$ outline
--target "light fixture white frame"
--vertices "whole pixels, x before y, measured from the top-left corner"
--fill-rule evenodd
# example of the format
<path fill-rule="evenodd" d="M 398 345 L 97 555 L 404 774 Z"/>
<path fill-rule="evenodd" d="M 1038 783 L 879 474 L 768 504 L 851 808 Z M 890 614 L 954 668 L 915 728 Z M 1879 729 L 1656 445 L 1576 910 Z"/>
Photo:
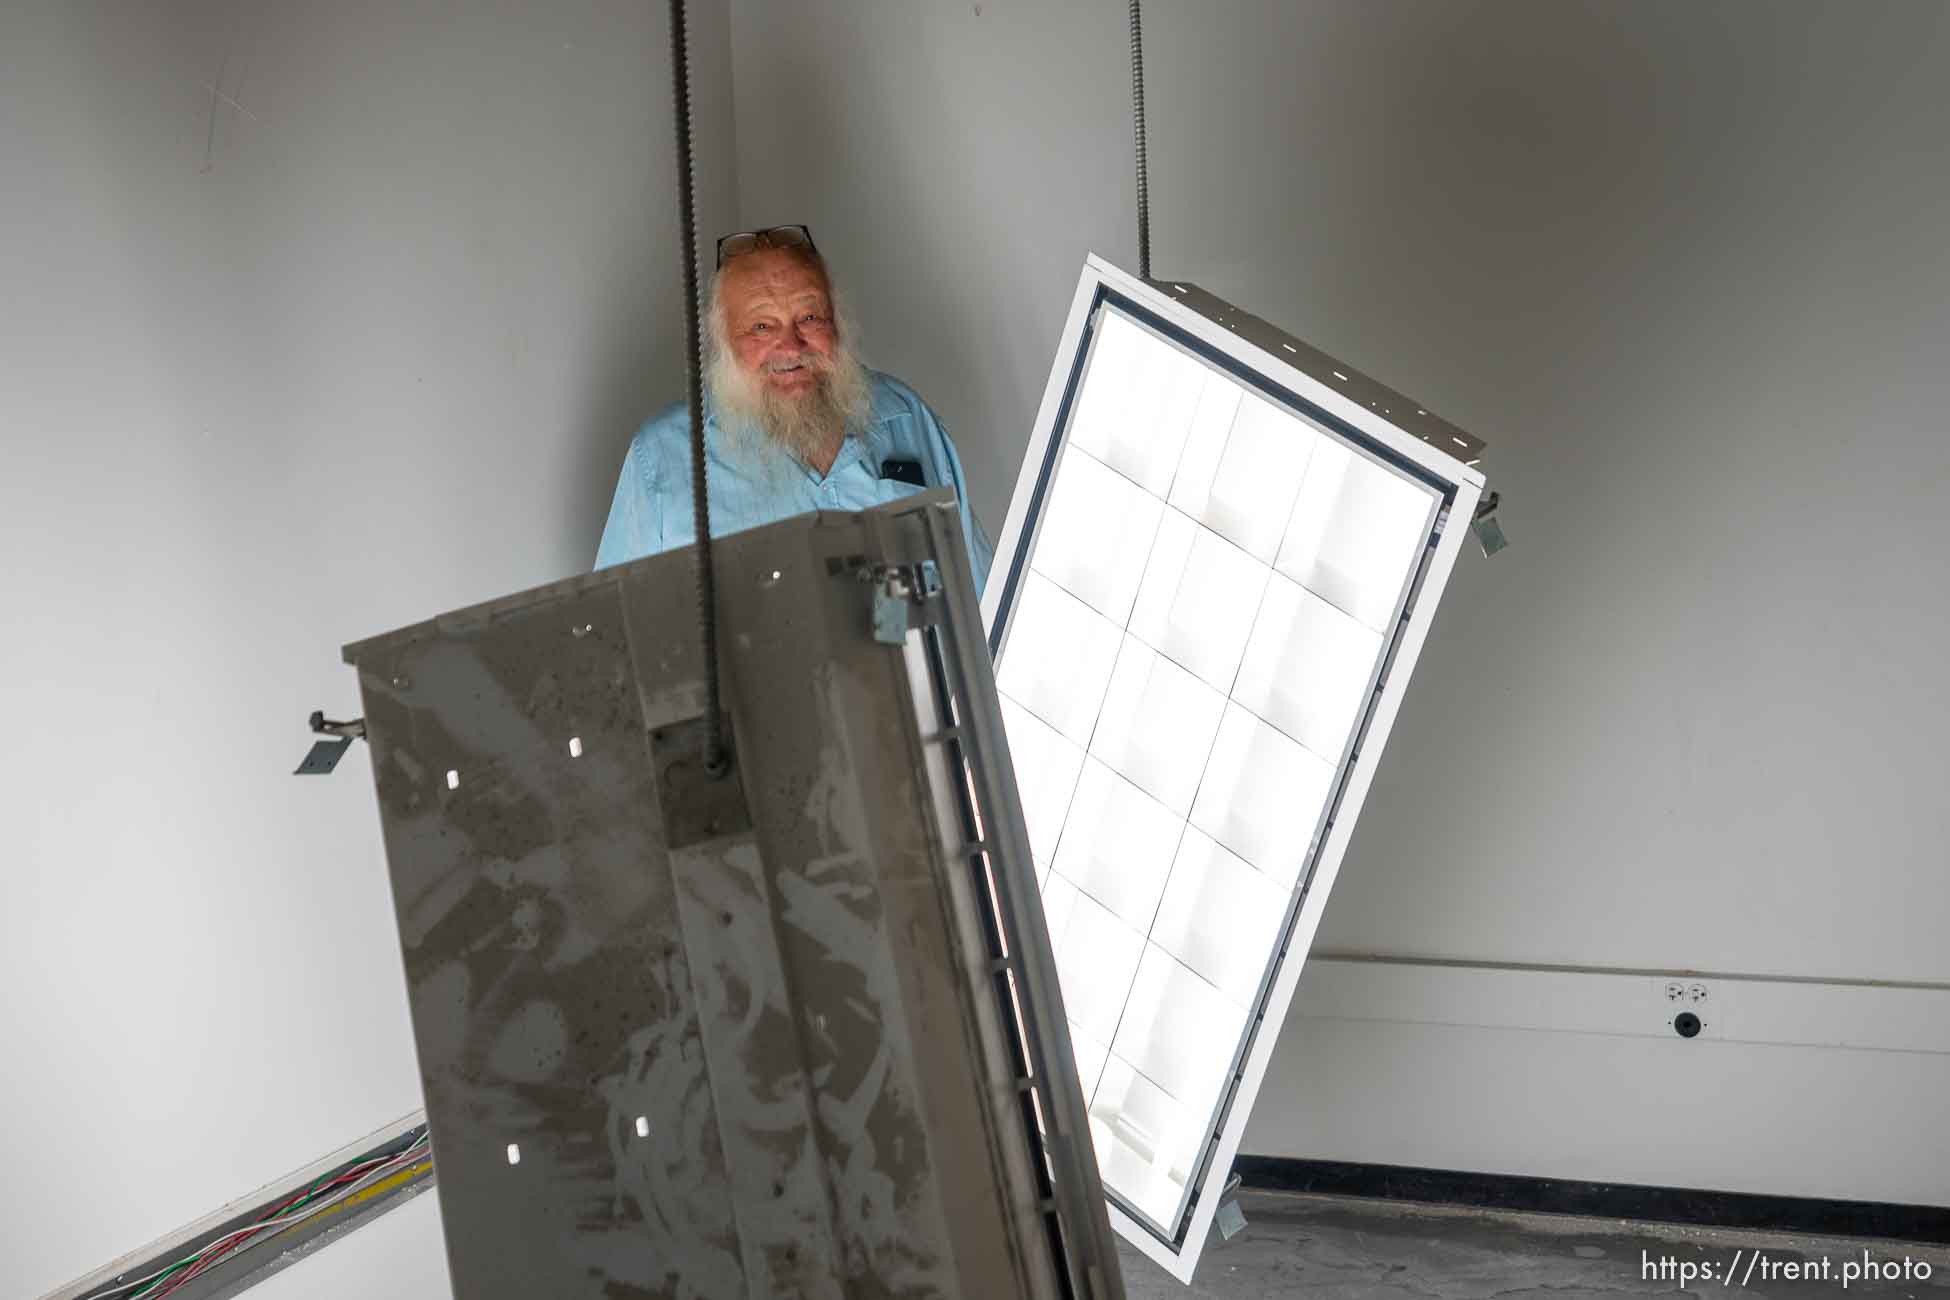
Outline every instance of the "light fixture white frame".
<path fill-rule="evenodd" d="M 1069 427 L 1102 313 L 1108 306 L 1301 416 L 1321 431 L 1423 481 L 1443 498 L 1404 612 L 1385 641 L 1378 683 L 1329 793 L 1326 832 L 1302 874 L 1269 978 L 1263 982 L 1215 1122 L 1208 1128 L 1187 1201 L 1168 1235 L 1155 1230 L 1111 1194 L 1108 1213 L 1117 1232 L 1182 1281 L 1189 1283 L 1210 1230 L 1245 1127 L 1377 764 L 1485 485 L 1477 465 L 1484 443 L 1431 414 L 1419 403 L 1187 283 L 1141 280 L 1092 255 L 1086 259 L 1019 476 L 981 609 L 998 665 L 1007 645 L 1008 619 L 1025 577 L 1047 495 L 1067 446 Z"/>

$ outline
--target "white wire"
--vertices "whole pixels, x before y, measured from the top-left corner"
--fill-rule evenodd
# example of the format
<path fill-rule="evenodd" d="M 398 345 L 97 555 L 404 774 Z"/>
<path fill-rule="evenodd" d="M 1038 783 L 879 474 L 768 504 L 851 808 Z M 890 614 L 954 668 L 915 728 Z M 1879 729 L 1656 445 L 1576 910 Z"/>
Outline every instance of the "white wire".
<path fill-rule="evenodd" d="M 247 1235 L 255 1238 L 236 1248 L 240 1251 L 259 1245 L 265 1238 L 256 1235 L 274 1227 L 287 1226 L 311 1217 L 357 1194 L 373 1179 L 384 1175 L 402 1163 L 409 1163 L 428 1142 L 428 1134 L 423 1132 L 413 1143 L 393 1156 L 380 1158 L 383 1162 L 360 1175 L 358 1179 L 325 1199 L 303 1207 L 294 1214 L 267 1221 L 242 1225 L 209 1242 L 195 1254 L 169 1263 L 147 1275 L 88 1296 L 86 1300 L 108 1300 L 137 1288 L 181 1267 L 193 1267 L 212 1252 L 230 1249 L 236 1238 Z"/>
<path fill-rule="evenodd" d="M 362 1174 L 352 1183 L 334 1192 L 325 1199 L 305 1206 L 290 1215 L 242 1226 L 208 1244 L 189 1263 L 193 1268 L 202 1256 L 234 1250 L 239 1252 L 256 1246 L 269 1239 L 259 1234 L 305 1221 L 353 1197 L 373 1182 L 381 1179 L 402 1164 L 412 1163 L 427 1139 L 423 1133 L 412 1145 Z M 241 1237 L 250 1238 L 240 1243 L 236 1239 Z"/>

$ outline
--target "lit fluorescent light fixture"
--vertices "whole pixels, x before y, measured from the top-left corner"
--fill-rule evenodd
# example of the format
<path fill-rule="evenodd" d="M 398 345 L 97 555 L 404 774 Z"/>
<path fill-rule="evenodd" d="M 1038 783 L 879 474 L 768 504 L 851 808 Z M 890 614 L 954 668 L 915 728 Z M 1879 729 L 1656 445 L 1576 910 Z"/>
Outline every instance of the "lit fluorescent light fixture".
<path fill-rule="evenodd" d="M 1188 284 L 1140 281 L 1093 257 L 1086 263 L 1027 454 L 984 603 L 1002 705 L 1098 1160 L 1116 1229 L 1182 1280 L 1190 1280 L 1301 969 L 1400 700 L 1483 489 L 1482 444 L 1398 393 Z"/>

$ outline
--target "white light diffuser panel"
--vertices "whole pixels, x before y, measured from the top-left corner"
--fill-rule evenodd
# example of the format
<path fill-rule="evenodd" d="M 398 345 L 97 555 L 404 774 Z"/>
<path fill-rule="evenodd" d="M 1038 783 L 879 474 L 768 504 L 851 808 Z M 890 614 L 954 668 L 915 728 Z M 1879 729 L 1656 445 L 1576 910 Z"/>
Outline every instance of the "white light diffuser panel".
<path fill-rule="evenodd" d="M 1015 495 L 984 603 L 1000 693 L 1100 1168 L 1117 1230 L 1186 1282 L 1191 1279 L 1256 1092 L 1392 719 L 1484 484 L 1475 466 L 1483 445 L 1399 394 L 1189 285 L 1138 281 L 1092 256 L 1086 264 Z"/>

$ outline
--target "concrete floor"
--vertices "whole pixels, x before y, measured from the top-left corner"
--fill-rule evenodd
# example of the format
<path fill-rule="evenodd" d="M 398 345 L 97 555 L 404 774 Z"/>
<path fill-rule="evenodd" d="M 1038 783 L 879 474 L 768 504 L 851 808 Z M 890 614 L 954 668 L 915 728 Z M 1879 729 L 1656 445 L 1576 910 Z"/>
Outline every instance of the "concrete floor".
<path fill-rule="evenodd" d="M 1250 1297 L 1302 1296 L 1325 1300 L 1574 1300 L 1632 1295 L 1812 1299 L 1829 1296 L 1950 1300 L 1950 1249 L 1901 1243 L 1685 1228 L 1631 1221 L 1479 1211 L 1366 1200 L 1248 1192 L 1240 1198 L 1249 1226 L 1227 1243 L 1215 1239 L 1204 1255 L 1193 1287 L 1185 1288 L 1128 1245 L 1120 1250 L 1129 1300 L 1215 1300 Z M 1876 1267 L 1908 1268 L 1908 1279 L 1843 1280 L 1845 1266 L 1861 1269 L 1865 1248 Z M 1786 1265 L 1817 1268 L 1827 1259 L 1830 1276 L 1792 1279 Z M 1682 1281 L 1678 1269 L 1712 1269 Z M 1655 1274 L 1668 1259 L 1672 1265 L 1663 1278 Z"/>

